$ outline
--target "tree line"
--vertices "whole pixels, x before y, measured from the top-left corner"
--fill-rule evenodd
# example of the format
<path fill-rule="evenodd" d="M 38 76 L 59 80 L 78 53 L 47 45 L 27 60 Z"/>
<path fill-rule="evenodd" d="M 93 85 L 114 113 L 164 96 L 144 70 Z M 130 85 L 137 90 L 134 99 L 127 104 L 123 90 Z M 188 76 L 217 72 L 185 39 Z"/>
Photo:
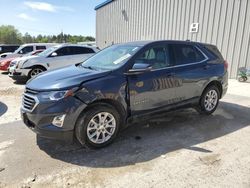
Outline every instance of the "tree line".
<path fill-rule="evenodd" d="M 42 35 L 40 34 L 36 36 L 32 36 L 28 33 L 26 32 L 24 35 L 19 32 L 14 26 L 8 25 L 4 25 L 0 26 L 0 44 L 15 44 L 34 43 L 75 43 L 82 42 L 95 41 L 95 38 L 90 36 L 74 35 L 72 35 L 61 33 L 57 35 Z"/>

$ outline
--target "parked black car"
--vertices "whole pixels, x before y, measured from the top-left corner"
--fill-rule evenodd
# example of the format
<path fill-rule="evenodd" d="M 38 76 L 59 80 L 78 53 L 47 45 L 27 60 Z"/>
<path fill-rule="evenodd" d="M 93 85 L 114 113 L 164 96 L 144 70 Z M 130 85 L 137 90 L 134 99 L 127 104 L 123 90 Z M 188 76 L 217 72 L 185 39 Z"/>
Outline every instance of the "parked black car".
<path fill-rule="evenodd" d="M 227 68 L 227 64 L 216 47 L 212 45 L 187 41 L 143 41 L 114 45 L 103 50 L 84 62 L 76 65 L 44 73 L 40 75 L 28 82 L 23 98 L 23 104 L 21 109 L 23 120 L 27 126 L 41 136 L 51 138 L 67 140 L 72 140 L 75 136 L 82 145 L 93 147 L 102 147 L 112 142 L 120 130 L 125 127 L 129 122 L 133 122 L 141 118 L 163 111 L 176 109 L 182 107 L 195 107 L 200 113 L 209 115 L 215 111 L 220 98 L 226 93 L 228 84 Z"/>
<path fill-rule="evenodd" d="M 0 54 L 8 52 L 14 52 L 17 48 L 18 50 L 19 45 L 14 45 L 0 44 Z"/>

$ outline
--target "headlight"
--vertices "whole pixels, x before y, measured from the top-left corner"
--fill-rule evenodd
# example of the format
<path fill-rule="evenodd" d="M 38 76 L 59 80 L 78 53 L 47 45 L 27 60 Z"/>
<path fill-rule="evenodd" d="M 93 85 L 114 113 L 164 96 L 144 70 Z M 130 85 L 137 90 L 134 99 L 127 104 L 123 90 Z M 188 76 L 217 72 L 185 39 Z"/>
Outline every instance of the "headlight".
<path fill-rule="evenodd" d="M 24 60 L 26 61 L 18 61 L 16 67 L 16 68 L 20 68 L 24 66 L 23 65 L 29 60 Z"/>
<path fill-rule="evenodd" d="M 73 89 L 61 91 L 44 92 L 41 92 L 39 95 L 39 100 L 42 101 L 49 101 L 47 100 L 53 101 L 57 101 L 70 96 L 73 96 L 75 92 L 78 88 L 73 88 Z"/>

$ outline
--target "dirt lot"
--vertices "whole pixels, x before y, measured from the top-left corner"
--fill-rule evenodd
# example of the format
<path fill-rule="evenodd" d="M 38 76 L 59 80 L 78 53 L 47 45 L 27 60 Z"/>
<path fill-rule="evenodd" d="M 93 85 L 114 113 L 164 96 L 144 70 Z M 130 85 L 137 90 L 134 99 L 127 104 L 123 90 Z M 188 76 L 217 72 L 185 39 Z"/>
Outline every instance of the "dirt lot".
<path fill-rule="evenodd" d="M 66 144 L 40 138 L 23 125 L 19 117 L 20 99 L 24 86 L 15 84 L 5 75 L 0 74 L 0 187 L 39 187 L 43 186 L 50 187 L 168 187 L 250 187 L 250 88 L 250 84 L 239 83 L 231 79 L 228 93 L 221 101 L 217 110 L 212 116 L 201 116 L 192 109 L 188 109 L 164 114 L 163 116 L 152 119 L 150 122 L 132 126 L 122 132 L 114 144 L 99 150 L 86 150 L 75 144 Z"/>

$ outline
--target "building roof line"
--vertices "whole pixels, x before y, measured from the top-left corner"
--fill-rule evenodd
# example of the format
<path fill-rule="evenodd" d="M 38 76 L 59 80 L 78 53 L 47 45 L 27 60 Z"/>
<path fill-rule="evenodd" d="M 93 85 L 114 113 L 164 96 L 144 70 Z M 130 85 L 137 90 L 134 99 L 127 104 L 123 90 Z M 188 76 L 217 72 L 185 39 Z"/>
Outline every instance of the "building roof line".
<path fill-rule="evenodd" d="M 97 10 L 105 6 L 113 1 L 114 0 L 108 0 L 104 1 L 104 2 L 100 4 L 95 7 L 95 10 Z"/>

